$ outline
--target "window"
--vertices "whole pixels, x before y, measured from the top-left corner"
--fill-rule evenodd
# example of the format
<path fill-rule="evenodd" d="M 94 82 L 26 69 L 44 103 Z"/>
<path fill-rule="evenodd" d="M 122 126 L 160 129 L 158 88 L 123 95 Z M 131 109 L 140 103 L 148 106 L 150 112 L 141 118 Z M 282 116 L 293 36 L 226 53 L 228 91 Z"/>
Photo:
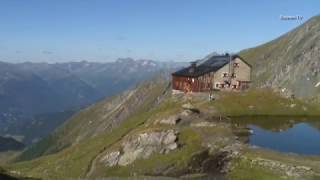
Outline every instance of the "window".
<path fill-rule="evenodd" d="M 222 77 L 228 77 L 228 73 L 227 72 L 223 72 L 225 73 L 222 73 Z"/>
<path fill-rule="evenodd" d="M 235 89 L 237 88 L 237 85 L 233 85 L 232 88 Z"/>
<path fill-rule="evenodd" d="M 219 84 L 217 82 L 216 87 L 217 88 L 219 88 Z"/>
<path fill-rule="evenodd" d="M 239 67 L 239 63 L 233 63 L 234 67 Z"/>
<path fill-rule="evenodd" d="M 236 74 L 234 73 L 233 72 L 231 77 L 233 78 L 236 78 Z"/>

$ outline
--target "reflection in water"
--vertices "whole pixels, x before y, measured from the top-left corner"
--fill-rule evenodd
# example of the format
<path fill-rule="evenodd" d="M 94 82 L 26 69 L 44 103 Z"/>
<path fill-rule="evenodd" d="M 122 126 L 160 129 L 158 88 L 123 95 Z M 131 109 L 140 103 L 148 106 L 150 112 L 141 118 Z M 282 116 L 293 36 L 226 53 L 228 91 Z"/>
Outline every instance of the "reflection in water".
<path fill-rule="evenodd" d="M 249 144 L 255 145 L 279 151 L 284 152 L 289 152 L 301 154 L 312 155 L 320 155 L 320 135 L 319 124 L 320 118 L 310 119 L 311 118 L 283 117 L 243 117 L 241 118 L 233 119 L 234 123 L 241 126 L 246 126 L 253 130 L 253 134 L 249 136 Z"/>

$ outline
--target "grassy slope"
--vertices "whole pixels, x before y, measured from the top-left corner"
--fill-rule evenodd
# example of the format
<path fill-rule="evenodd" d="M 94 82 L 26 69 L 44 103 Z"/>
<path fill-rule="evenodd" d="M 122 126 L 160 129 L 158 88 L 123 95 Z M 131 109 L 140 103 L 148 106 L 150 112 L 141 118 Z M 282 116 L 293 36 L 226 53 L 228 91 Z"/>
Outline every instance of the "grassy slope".
<path fill-rule="evenodd" d="M 304 166 L 311 167 L 314 172 L 320 172 L 320 156 L 306 156 L 282 153 L 269 150 L 261 149 L 257 149 L 247 148 L 242 156 L 248 157 L 246 158 L 251 159 L 261 158 L 275 161 L 295 166 Z M 247 160 L 241 159 L 236 159 L 232 161 L 237 166 L 228 176 L 229 179 L 267 179 L 265 180 L 272 179 L 283 179 L 283 175 L 282 172 L 278 172 L 274 170 L 268 169 L 257 165 L 253 166 Z M 308 177 L 303 177 L 303 179 L 319 179 L 319 176 L 310 176 Z"/>
<path fill-rule="evenodd" d="M 263 180 L 276 180 L 281 179 L 281 174 L 276 173 L 270 170 L 260 167 L 255 166 L 255 167 L 248 165 L 250 164 L 244 161 L 240 161 L 238 167 L 234 170 L 228 175 L 228 179 L 233 180 L 258 180 L 256 179 Z"/>
<path fill-rule="evenodd" d="M 232 116 L 239 116 L 262 115 L 273 115 L 277 116 L 281 115 L 304 116 L 302 115 L 315 116 L 320 115 L 320 106 L 318 105 L 309 103 L 299 99 L 289 99 L 281 96 L 281 95 L 274 92 L 270 89 L 251 89 L 247 91 L 239 93 L 240 92 L 218 92 L 219 98 L 209 104 L 217 109 L 219 115 Z"/>
<path fill-rule="evenodd" d="M 0 155 L 0 166 L 7 164 L 13 161 L 21 152 L 19 151 L 9 151 L 5 152 L 1 152 Z"/>
<path fill-rule="evenodd" d="M 42 157 L 31 161 L 14 164 L 11 168 L 16 169 L 22 172 L 35 177 L 40 177 L 46 179 L 59 179 L 64 177 L 73 178 L 79 178 L 84 176 L 88 169 L 88 167 L 94 157 L 106 148 L 110 146 L 118 141 L 124 136 L 136 128 L 140 126 L 150 117 L 154 114 L 172 109 L 174 109 L 175 105 L 173 102 L 167 102 L 162 105 L 151 111 L 148 111 L 148 107 L 144 107 L 147 109 L 142 110 L 129 118 L 117 128 L 110 133 L 98 136 L 84 141 L 78 144 L 64 150 L 58 153 L 51 155 Z"/>
<path fill-rule="evenodd" d="M 146 105 L 144 110 L 137 112 L 110 133 L 103 134 L 83 141 L 80 143 L 55 154 L 39 158 L 35 160 L 14 164 L 9 166 L 10 169 L 16 170 L 25 174 L 46 179 L 77 178 L 84 177 L 88 171 L 93 159 L 99 154 L 105 150 L 120 142 L 122 138 L 130 133 L 134 133 L 149 128 L 166 128 L 164 127 L 148 127 L 145 123 L 151 120 L 157 119 L 178 112 L 181 107 L 182 102 L 174 98 L 169 98 L 159 105 L 150 111 L 148 106 Z M 201 100 L 194 100 L 193 104 L 203 110 L 217 109 L 216 115 L 240 116 L 247 115 L 318 115 L 320 112 L 316 106 L 308 104 L 298 99 L 286 99 L 268 89 L 253 89 L 243 93 L 229 92 L 219 92 L 219 98 L 212 102 L 208 102 Z M 145 173 L 152 171 L 158 167 L 165 167 L 173 164 L 177 166 L 185 167 L 191 154 L 201 149 L 201 139 L 195 128 L 184 128 L 179 136 L 182 143 L 187 145 L 185 147 L 167 155 L 152 155 L 149 159 L 136 161 L 130 166 L 123 168 L 103 168 L 97 170 L 97 176 L 106 175 L 124 175 L 131 175 L 136 172 Z M 244 179 L 266 178 L 265 179 L 279 178 L 280 175 L 269 170 L 257 167 L 253 168 L 249 168 L 245 162 L 230 175 L 229 178 L 237 177 L 242 174 Z M 289 107 L 292 104 L 297 104 L 294 108 Z M 254 106 L 256 110 L 253 110 L 248 106 Z M 307 107 L 306 111 L 302 110 L 303 106 Z M 303 158 L 298 161 L 304 162 Z M 217 131 L 212 129 L 209 131 Z"/>
<path fill-rule="evenodd" d="M 127 166 L 123 167 L 102 168 L 100 174 L 99 172 L 97 177 L 112 176 L 120 177 L 123 176 L 132 176 L 135 174 L 148 174 L 153 173 L 157 170 L 163 169 L 163 170 L 169 167 L 175 167 L 176 171 L 183 170 L 188 166 L 188 163 L 192 154 L 202 149 L 201 144 L 201 140 L 198 133 L 191 128 L 185 128 L 180 131 L 179 137 L 179 142 L 184 145 L 181 149 L 172 152 L 168 154 L 155 154 L 147 159 L 138 160 L 131 164 Z"/>
<path fill-rule="evenodd" d="M 289 99 L 281 96 L 270 89 L 251 89 L 248 91 L 239 93 L 237 92 L 218 92 L 218 99 L 208 104 L 216 109 L 217 109 L 218 115 L 234 117 L 241 116 L 294 116 L 320 116 L 320 108 L 319 104 L 309 103 L 300 99 Z M 244 155 L 250 158 L 254 158 L 258 157 L 282 162 L 294 165 L 311 166 L 313 170 L 320 172 L 320 161 L 319 157 L 298 156 L 259 149 L 247 149 Z M 238 166 L 228 175 L 228 179 L 236 179 L 251 180 L 260 179 L 264 180 L 282 179 L 283 174 L 263 167 L 256 166 L 252 166 L 247 162 L 243 160 L 235 162 Z M 320 177 L 306 177 L 312 179 L 319 179 Z M 295 107 L 289 107 L 294 103 Z M 277 118 L 280 122 L 283 118 Z M 306 111 L 302 108 L 306 108 Z M 267 122 L 261 122 L 267 124 Z M 276 121 L 271 123 L 277 123 Z"/>
<path fill-rule="evenodd" d="M 168 83 L 158 78 L 153 80 L 158 82 L 154 83 L 153 81 L 141 83 L 138 87 L 130 91 L 125 92 L 117 96 L 110 97 L 88 107 L 76 114 L 43 140 L 35 144 L 22 153 L 15 161 L 20 161 L 29 160 L 40 156 L 55 153 L 73 144 L 88 138 L 111 131 L 112 129 L 116 127 L 129 116 L 138 111 L 145 110 L 149 108 L 165 90 L 168 84 Z"/>
<path fill-rule="evenodd" d="M 35 180 L 37 179 L 27 177 L 17 176 L 19 175 L 14 175 L 8 172 L 0 167 L 0 179 L 3 180 Z"/>
<path fill-rule="evenodd" d="M 103 106 L 104 101 L 111 101 L 116 97 L 111 97 L 97 103 L 83 110 L 76 114 L 61 126 L 56 129 L 55 131 L 39 142 L 35 144 L 30 147 L 19 156 L 17 157 L 16 161 L 20 161 L 29 160 L 41 156 L 50 154 L 55 153 L 63 149 L 71 144 L 71 140 L 75 140 L 76 131 L 79 131 L 79 128 L 76 127 L 80 125 L 86 124 L 85 121 L 88 121 L 88 117 L 93 119 L 97 119 L 98 114 L 96 113 L 96 109 L 102 109 L 99 107 Z"/>

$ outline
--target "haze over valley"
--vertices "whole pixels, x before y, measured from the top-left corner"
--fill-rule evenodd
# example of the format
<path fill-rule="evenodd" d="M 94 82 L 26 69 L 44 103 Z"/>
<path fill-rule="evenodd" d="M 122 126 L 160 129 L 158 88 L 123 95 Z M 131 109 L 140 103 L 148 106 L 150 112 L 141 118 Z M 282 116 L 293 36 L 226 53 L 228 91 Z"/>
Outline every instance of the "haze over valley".
<path fill-rule="evenodd" d="M 158 62 L 150 60 L 136 60 L 129 58 L 123 58 L 109 63 L 76 62 L 51 64 L 45 63 L 24 63 L 12 64 L 4 62 L 0 64 L 1 71 L 0 88 L 0 104 L 1 110 L 0 117 L 0 134 L 3 136 L 9 136 L 29 145 L 45 136 L 79 109 L 97 101 L 102 98 L 107 96 L 111 96 L 132 87 L 137 83 L 157 74 L 163 72 L 168 72 L 184 64 L 182 63 L 174 63 Z"/>

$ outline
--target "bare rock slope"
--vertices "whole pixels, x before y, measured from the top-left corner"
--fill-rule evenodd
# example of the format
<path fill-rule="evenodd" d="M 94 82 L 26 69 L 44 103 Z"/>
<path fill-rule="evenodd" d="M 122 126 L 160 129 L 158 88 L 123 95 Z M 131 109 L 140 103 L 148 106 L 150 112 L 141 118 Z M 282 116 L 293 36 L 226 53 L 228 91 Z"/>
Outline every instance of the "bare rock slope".
<path fill-rule="evenodd" d="M 320 15 L 312 18 L 305 23 L 289 32 L 274 40 L 260 46 L 253 48 L 241 51 L 240 55 L 253 65 L 253 72 L 252 79 L 255 86 L 261 87 L 265 86 L 272 87 L 276 89 L 280 89 L 285 92 L 294 94 L 294 95 L 302 97 L 310 97 L 319 96 L 320 88 Z"/>

